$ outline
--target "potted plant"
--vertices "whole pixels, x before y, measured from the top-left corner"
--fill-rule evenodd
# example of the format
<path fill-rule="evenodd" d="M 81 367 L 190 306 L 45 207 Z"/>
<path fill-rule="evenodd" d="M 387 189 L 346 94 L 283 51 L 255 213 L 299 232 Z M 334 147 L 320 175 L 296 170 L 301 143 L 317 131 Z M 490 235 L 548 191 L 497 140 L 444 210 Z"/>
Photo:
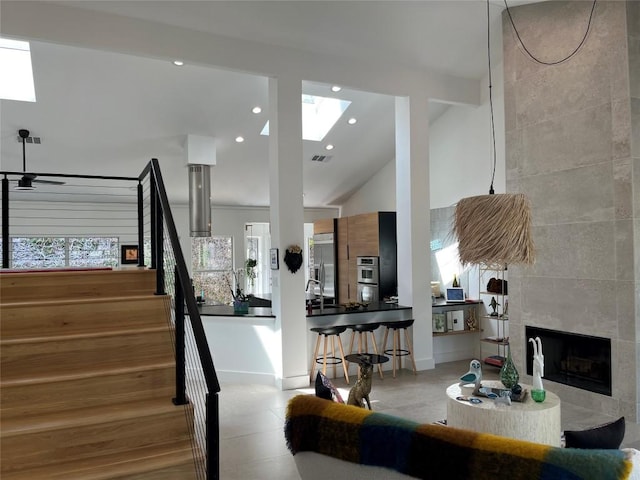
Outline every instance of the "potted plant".
<path fill-rule="evenodd" d="M 249 301 L 252 295 L 245 294 L 241 286 L 242 275 L 246 273 L 246 269 L 239 269 L 232 272 L 235 282 L 235 289 L 231 286 L 230 276 L 225 277 L 227 284 L 232 296 L 233 300 L 234 313 L 244 314 L 248 313 Z"/>
<path fill-rule="evenodd" d="M 253 287 L 257 274 L 255 270 L 257 266 L 257 260 L 250 258 L 245 261 L 245 273 L 249 282 L 250 286 Z"/>

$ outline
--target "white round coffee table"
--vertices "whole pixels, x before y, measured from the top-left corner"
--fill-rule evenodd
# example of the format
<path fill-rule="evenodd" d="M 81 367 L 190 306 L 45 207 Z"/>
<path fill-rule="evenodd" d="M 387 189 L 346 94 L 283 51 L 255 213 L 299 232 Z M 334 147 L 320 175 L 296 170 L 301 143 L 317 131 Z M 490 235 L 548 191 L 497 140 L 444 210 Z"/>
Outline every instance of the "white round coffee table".
<path fill-rule="evenodd" d="M 548 390 L 544 402 L 538 403 L 531 398 L 531 386 L 522 384 L 522 388 L 528 390 L 524 402 L 512 402 L 510 406 L 497 403 L 493 400 L 481 396 L 475 397 L 482 400 L 481 404 L 455 399 L 462 395 L 460 387 L 457 383 L 447 387 L 447 425 L 453 427 L 479 432 L 488 433 L 555 446 L 560 446 L 561 434 L 561 420 L 560 401 L 559 397 Z M 482 386 L 494 388 L 505 388 L 500 381 L 483 381 Z"/>

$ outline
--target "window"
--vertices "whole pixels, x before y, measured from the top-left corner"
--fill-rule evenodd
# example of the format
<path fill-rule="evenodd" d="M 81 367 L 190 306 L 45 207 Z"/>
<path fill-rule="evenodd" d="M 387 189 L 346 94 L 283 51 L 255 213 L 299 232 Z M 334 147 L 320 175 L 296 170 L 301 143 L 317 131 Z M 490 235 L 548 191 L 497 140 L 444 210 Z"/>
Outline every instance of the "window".
<path fill-rule="evenodd" d="M 68 248 L 69 258 L 68 265 L 74 267 L 99 267 L 104 266 L 117 267 L 119 261 L 118 238 L 94 237 L 81 237 L 77 238 L 68 238 Z"/>
<path fill-rule="evenodd" d="M 12 100 L 35 102 L 36 100 L 29 42 L 0 38 L 0 71 L 7 72 L 11 72 L 11 75 L 5 74 L 0 77 L 0 98 Z"/>
<path fill-rule="evenodd" d="M 65 267 L 67 265 L 66 260 L 65 238 L 41 237 L 18 237 L 11 239 L 11 266 L 16 269 L 47 268 Z"/>
<path fill-rule="evenodd" d="M 302 138 L 305 140 L 318 141 L 322 141 L 329 131 L 338 120 L 351 103 L 350 101 L 333 98 L 302 94 Z M 269 135 L 269 122 L 267 121 L 262 130 L 261 135 Z"/>
<path fill-rule="evenodd" d="M 270 257 L 269 249 L 271 245 L 270 236 L 270 224 L 262 222 L 245 223 L 244 242 L 245 246 L 243 264 L 246 268 L 246 261 L 252 259 L 256 261 L 256 266 L 252 269 L 255 276 L 250 283 L 246 275 L 243 276 L 244 287 L 247 292 L 259 297 L 264 294 L 271 294 L 271 280 Z"/>
<path fill-rule="evenodd" d="M 192 237 L 192 261 L 193 283 L 196 295 L 203 294 L 208 303 L 230 304 L 232 300 L 231 291 L 227 281 L 233 268 L 233 242 L 231 236 L 214 236 L 210 237 Z"/>
<path fill-rule="evenodd" d="M 70 238 L 60 237 L 12 237 L 11 242 L 11 267 L 18 269 L 77 267 L 117 267 L 119 262 L 118 237 L 74 237 Z"/>
<path fill-rule="evenodd" d="M 260 248 L 260 237 L 254 236 L 248 236 L 246 241 L 247 247 L 245 262 L 251 259 L 256 261 L 256 266 L 251 269 L 252 275 L 249 274 L 249 270 L 245 268 L 246 272 L 245 279 L 246 284 L 245 288 L 246 293 L 256 294 L 257 290 L 256 287 L 258 275 L 262 274 Z"/>

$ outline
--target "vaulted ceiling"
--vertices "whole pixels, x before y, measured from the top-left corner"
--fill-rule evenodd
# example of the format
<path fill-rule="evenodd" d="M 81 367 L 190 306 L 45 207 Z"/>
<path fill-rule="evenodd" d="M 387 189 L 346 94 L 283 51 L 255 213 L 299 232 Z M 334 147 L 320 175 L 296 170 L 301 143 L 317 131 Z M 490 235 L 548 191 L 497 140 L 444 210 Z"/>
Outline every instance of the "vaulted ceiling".
<path fill-rule="evenodd" d="M 172 199 L 183 202 L 187 199 L 184 141 L 186 133 L 215 137 L 217 164 L 213 171 L 213 203 L 224 205 L 269 205 L 268 138 L 259 134 L 268 118 L 267 77 L 197 65 L 174 66 L 165 58 L 148 58 L 24 38 L 31 43 L 37 102 L 30 103 L 2 100 L 1 128 L 2 170 L 22 170 L 22 148 L 16 140 L 18 128 L 28 128 L 43 144 L 27 146 L 27 170 L 42 172 L 136 176 L 151 157 L 159 158 Z M 158 23 L 157 29 L 172 26 L 304 52 L 307 56 L 320 55 L 369 63 L 380 69 L 406 68 L 476 80 L 486 75 L 486 3 L 481 0 L 461 1 L 437 1 L 71 1 L 54 3 L 100 14 L 114 14 Z M 303 93 L 335 97 L 352 101 L 347 111 L 322 142 L 304 141 L 303 167 L 305 206 L 326 206 L 339 204 L 394 158 L 394 97 L 345 87 L 338 93 L 330 92 L 331 85 L 310 80 L 303 83 Z M 492 28 L 499 38 L 501 4 L 490 5 Z M 431 102 L 429 115 L 435 120 L 448 106 Z M 329 162 L 319 163 L 310 159 L 317 154 L 330 156 Z M 11 7 L 12 1 L 2 1 L 0 12 Z M 258 116 L 250 111 L 257 104 L 264 110 Z M 331 152 L 323 149 L 328 142 L 336 146 Z M 357 118 L 356 125 L 347 125 L 347 118 Z M 244 136 L 244 143 L 235 143 L 237 136 Z M 497 59 L 501 54 L 498 47 L 494 53 Z"/>

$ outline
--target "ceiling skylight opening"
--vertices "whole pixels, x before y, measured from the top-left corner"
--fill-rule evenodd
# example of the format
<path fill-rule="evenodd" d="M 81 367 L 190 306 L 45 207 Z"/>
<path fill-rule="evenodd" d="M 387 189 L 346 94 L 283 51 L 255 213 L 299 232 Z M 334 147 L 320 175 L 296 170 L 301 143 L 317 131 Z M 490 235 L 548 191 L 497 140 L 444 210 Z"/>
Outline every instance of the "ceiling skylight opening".
<path fill-rule="evenodd" d="M 0 98 L 5 99 L 22 101 L 35 102 L 36 100 L 30 49 L 30 44 L 27 42 L 0 38 L 0 71 L 5 72 L 11 72 L 11 74 L 6 74 L 0 75 Z"/>
<path fill-rule="evenodd" d="M 332 98 L 302 94 L 302 137 L 304 140 L 317 141 L 322 141 L 326 135 L 331 129 L 350 105 L 350 101 Z M 260 135 L 269 135 L 269 122 L 267 121 Z"/>

